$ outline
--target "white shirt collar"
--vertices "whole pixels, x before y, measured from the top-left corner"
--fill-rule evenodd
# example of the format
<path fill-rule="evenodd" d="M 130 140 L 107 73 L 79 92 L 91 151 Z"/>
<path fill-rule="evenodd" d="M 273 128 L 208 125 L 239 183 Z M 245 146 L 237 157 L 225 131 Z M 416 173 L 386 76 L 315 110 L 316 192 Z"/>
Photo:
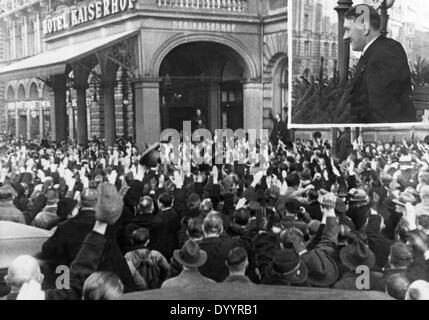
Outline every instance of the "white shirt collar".
<path fill-rule="evenodd" d="M 362 54 L 363 56 L 365 53 L 368 49 L 380 36 L 380 35 L 378 36 L 369 42 L 365 47 Z"/>

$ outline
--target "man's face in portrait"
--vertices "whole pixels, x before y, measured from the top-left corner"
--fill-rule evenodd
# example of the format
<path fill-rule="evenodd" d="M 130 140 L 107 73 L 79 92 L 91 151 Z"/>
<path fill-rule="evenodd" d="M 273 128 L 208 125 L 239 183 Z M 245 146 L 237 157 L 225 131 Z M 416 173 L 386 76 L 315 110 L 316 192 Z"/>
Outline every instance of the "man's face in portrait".
<path fill-rule="evenodd" d="M 346 19 L 344 25 L 344 31 L 345 29 L 344 38 L 346 40 L 350 40 L 352 49 L 354 51 L 362 52 L 364 49 L 367 43 L 366 37 L 369 31 L 367 27 L 362 23 L 356 19 Z"/>

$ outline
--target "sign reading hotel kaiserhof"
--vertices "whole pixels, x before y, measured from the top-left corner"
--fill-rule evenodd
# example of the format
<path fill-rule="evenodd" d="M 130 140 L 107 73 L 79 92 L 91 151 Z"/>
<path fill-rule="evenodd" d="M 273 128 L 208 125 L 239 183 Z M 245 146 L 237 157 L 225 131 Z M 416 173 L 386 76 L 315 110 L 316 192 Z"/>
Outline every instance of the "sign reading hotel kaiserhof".
<path fill-rule="evenodd" d="M 95 20 L 127 11 L 135 7 L 135 0 L 100 0 L 91 2 L 75 7 L 71 7 L 55 14 L 47 17 L 43 20 L 43 33 L 46 35 L 70 28 Z"/>

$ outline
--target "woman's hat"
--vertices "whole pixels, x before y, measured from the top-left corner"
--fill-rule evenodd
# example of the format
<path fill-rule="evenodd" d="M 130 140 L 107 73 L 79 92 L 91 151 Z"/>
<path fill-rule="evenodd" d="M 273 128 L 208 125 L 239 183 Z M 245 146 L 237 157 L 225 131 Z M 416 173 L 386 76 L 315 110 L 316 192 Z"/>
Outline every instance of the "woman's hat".
<path fill-rule="evenodd" d="M 205 251 L 200 249 L 199 245 L 193 240 L 187 240 L 184 244 L 181 250 L 175 250 L 173 254 L 174 258 L 182 265 L 188 267 L 201 267 L 206 263 L 207 259 L 207 255 Z"/>

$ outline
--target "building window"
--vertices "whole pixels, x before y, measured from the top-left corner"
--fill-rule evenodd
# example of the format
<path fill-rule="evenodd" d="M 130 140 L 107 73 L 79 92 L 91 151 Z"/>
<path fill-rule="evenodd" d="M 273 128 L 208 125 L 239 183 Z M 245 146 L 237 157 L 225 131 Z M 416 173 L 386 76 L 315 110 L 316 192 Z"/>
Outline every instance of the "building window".
<path fill-rule="evenodd" d="M 35 53 L 34 46 L 34 20 L 30 18 L 27 23 L 27 46 L 28 50 L 27 54 L 29 55 L 33 55 Z"/>
<path fill-rule="evenodd" d="M 304 31 L 309 31 L 309 16 L 310 15 L 306 14 L 304 16 Z"/>
<path fill-rule="evenodd" d="M 332 46 L 332 56 L 335 57 L 337 56 L 337 47 L 335 43 L 333 43 Z"/>
<path fill-rule="evenodd" d="M 15 40 L 16 46 L 15 57 L 13 58 L 21 58 L 22 56 L 23 51 L 22 40 L 22 27 L 20 23 L 17 23 L 15 27 Z"/>
<path fill-rule="evenodd" d="M 324 45 L 324 52 L 326 60 L 327 60 L 328 56 L 329 58 L 330 52 L 329 47 L 329 43 L 326 42 Z"/>
<path fill-rule="evenodd" d="M 310 41 L 306 41 L 304 45 L 304 56 L 310 56 L 311 52 L 311 45 Z"/>
<path fill-rule="evenodd" d="M 270 0 L 269 2 L 269 6 L 270 10 L 275 10 L 287 7 L 287 0 Z"/>

